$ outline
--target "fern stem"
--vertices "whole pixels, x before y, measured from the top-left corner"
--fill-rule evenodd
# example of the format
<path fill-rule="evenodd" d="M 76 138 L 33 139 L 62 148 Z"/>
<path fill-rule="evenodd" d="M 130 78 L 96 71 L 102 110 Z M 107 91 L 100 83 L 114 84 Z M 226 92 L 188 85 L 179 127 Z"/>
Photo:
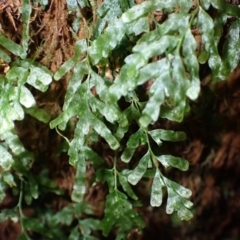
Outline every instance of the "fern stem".
<path fill-rule="evenodd" d="M 66 137 L 62 134 L 59 132 L 58 127 L 55 128 L 57 133 L 63 138 L 66 140 L 70 147 L 70 142 L 67 137 Z"/>
<path fill-rule="evenodd" d="M 152 161 L 156 169 L 157 168 L 159 167 L 159 164 L 157 160 L 156 162 L 155 156 L 151 148 L 151 147 L 148 135 L 147 129 L 144 129 L 144 132 L 147 140 L 147 144 L 149 149 Z"/>
<path fill-rule="evenodd" d="M 21 231 L 24 235 L 27 238 L 25 239 L 29 239 L 26 233 L 23 222 L 24 215 L 22 210 L 22 206 L 23 192 L 23 181 L 24 180 L 20 179 L 21 183 L 20 184 L 20 189 L 19 198 L 17 206 L 19 213 L 19 219 L 21 227 Z"/>
<path fill-rule="evenodd" d="M 117 159 L 116 161 L 116 155 L 114 158 L 114 164 L 113 168 L 114 172 L 114 189 L 117 190 L 117 172 L 116 163 Z"/>
<path fill-rule="evenodd" d="M 190 20 L 188 26 L 185 31 L 182 35 L 178 44 L 177 47 L 176 51 L 179 53 L 180 53 L 180 49 L 183 43 L 185 37 L 186 31 L 187 33 L 188 28 L 191 28 L 192 23 L 196 14 L 198 13 L 199 9 L 199 7 L 198 7 L 191 13 L 190 17 L 191 15 Z"/>

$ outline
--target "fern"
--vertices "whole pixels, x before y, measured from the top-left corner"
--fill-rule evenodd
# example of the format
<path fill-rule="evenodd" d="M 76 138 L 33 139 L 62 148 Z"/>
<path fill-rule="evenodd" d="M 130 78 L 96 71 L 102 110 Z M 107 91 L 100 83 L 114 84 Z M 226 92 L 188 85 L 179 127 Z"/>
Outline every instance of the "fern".
<path fill-rule="evenodd" d="M 27 151 L 21 142 L 16 131 L 14 122 L 23 120 L 26 112 L 44 123 L 49 123 L 50 117 L 48 113 L 41 109 L 37 108 L 35 99 L 26 84 L 40 91 L 44 92 L 48 89 L 48 85 L 52 82 L 52 73 L 46 68 L 30 59 L 26 58 L 29 42 L 29 28 L 30 16 L 32 8 L 29 1 L 23 1 L 21 10 L 23 27 L 22 36 L 22 47 L 1 34 L 0 35 L 0 43 L 2 47 L 6 49 L 17 57 L 24 59 L 22 60 L 18 59 L 12 62 L 10 56 L 3 50 L 0 51 L 0 55 L 3 60 L 11 63 L 10 67 L 5 76 L 1 76 L 0 91 L 0 119 L 1 123 L 0 130 L 0 157 L 1 175 L 0 201 L 4 200 L 6 187 L 12 188 L 14 193 L 19 195 L 19 201 L 16 207 L 9 210 L 3 210 L 0 215 L 1 221 L 11 219 L 16 222 L 18 215 L 22 226 L 22 232 L 19 239 L 29 239 L 25 231 L 29 226 L 29 222 L 22 212 L 22 204 L 24 200 L 29 206 L 33 199 L 39 198 L 40 188 L 48 188 L 59 194 L 60 192 L 52 181 L 41 173 L 38 177 L 34 176 L 30 171 L 33 155 Z"/>
<path fill-rule="evenodd" d="M 30 160 L 31 156 L 27 157 L 27 152 L 19 139 L 14 127 L 14 121 L 18 120 L 19 121 L 23 119 L 25 110 L 26 108 L 29 114 L 41 121 L 47 123 L 50 119 L 49 115 L 43 110 L 37 108 L 35 100 L 32 94 L 25 85 L 27 83 L 42 91 L 46 91 L 48 85 L 51 81 L 51 73 L 46 69 L 37 65 L 27 59 L 20 61 L 16 61 L 7 73 L 5 77 L 1 77 L 1 86 L 0 91 L 1 95 L 0 102 L 0 114 L 1 124 L 0 129 L 1 141 L 3 141 L 0 146 L 1 166 L 5 172 L 9 170 L 14 166 L 17 170 L 20 165 L 24 165 L 24 168 L 29 169 L 31 164 Z M 7 179 L 3 177 L 3 181 L 11 187 L 13 180 L 9 181 L 9 177 L 12 178 L 11 173 Z M 4 196 L 3 189 L 1 189 L 1 200 Z M 17 163 L 19 156 L 21 159 L 21 163 Z M 35 180 L 30 182 L 34 184 Z"/>
<path fill-rule="evenodd" d="M 98 37 L 102 32 L 106 25 L 108 24 L 117 17 L 119 17 L 123 14 L 122 7 L 123 5 L 123 10 L 127 10 L 128 8 L 128 1 L 123 1 L 115 0 L 113 1 L 109 0 L 105 0 L 97 9 L 97 15 L 98 19 L 95 26 L 94 31 L 93 30 L 94 36 L 93 34 L 94 39 Z M 93 9 L 96 8 L 96 4 L 92 4 Z M 96 10 L 92 11 L 95 12 Z M 93 2 L 95 1 L 90 1 Z"/>
<path fill-rule="evenodd" d="M 240 9 L 223 1 L 212 1 L 206 0 L 198 1 L 194 7 L 192 2 L 187 0 L 178 1 L 174 0 L 165 1 L 159 0 L 144 1 L 138 5 L 131 0 L 105 0 L 100 4 L 94 0 L 67 0 L 66 4 L 71 12 L 78 8 L 92 10 L 92 19 L 83 19 L 93 32 L 89 38 L 76 41 L 74 48 L 74 55 L 63 64 L 54 75 L 46 68 L 30 59 L 26 58 L 28 49 L 30 16 L 32 8 L 29 0 L 24 0 L 22 6 L 22 16 L 23 28 L 21 46 L 15 43 L 0 33 L 0 57 L 6 62 L 10 63 L 10 69 L 5 76 L 1 76 L 0 96 L 0 165 L 3 170 L 0 180 L 0 199 L 3 200 L 5 188 L 10 187 L 20 196 L 17 206 L 10 210 L 4 210 L 0 215 L 0 220 L 13 219 L 18 214 L 23 228 L 19 239 L 29 239 L 27 229 L 42 234 L 45 238 L 82 239 L 97 239 L 90 234 L 99 229 L 105 237 L 113 230 L 117 231 L 117 239 L 126 239 L 131 230 L 140 231 L 144 226 L 144 222 L 136 210 L 140 203 L 134 187 L 144 178 L 151 179 L 150 204 L 153 208 L 161 206 L 165 192 L 167 196 L 166 209 L 167 214 L 171 214 L 175 211 L 181 220 L 190 220 L 193 216 L 191 209 L 193 203 L 189 200 L 192 191 L 168 178 L 166 169 L 173 168 L 186 172 L 189 167 L 188 161 L 179 157 L 173 156 L 162 151 L 162 146 L 166 141 L 174 142 L 183 141 L 187 138 L 184 132 L 156 128 L 159 117 L 180 123 L 190 110 L 189 101 L 196 101 L 200 92 L 199 70 L 202 64 L 208 64 L 212 72 L 212 78 L 218 80 L 224 79 L 235 69 L 239 62 L 239 56 L 236 52 L 240 43 L 239 36 L 239 19 L 231 18 L 240 16 Z M 14 127 L 14 121 L 22 121 L 26 113 L 45 123 L 50 122 L 50 128 L 55 129 L 66 140 L 69 162 L 77 170 L 71 195 L 72 202 L 54 215 L 51 211 L 41 212 L 38 218 L 27 218 L 22 211 L 22 203 L 31 204 L 46 189 L 60 195 L 61 193 L 43 170 L 37 177 L 30 172 L 32 155 L 24 147 L 20 141 Z M 67 89 L 61 114 L 50 121 L 50 117 L 44 110 L 38 109 L 33 95 L 26 84 L 45 93 L 53 77 L 57 82 L 70 72 L 72 73 Z M 82 218 L 82 214 L 93 215 L 88 206 L 83 203 L 87 188 L 85 178 L 89 162 L 95 171 L 90 184 L 98 182 L 105 183 L 108 188 L 103 219 Z M 91 146 L 102 140 L 110 149 L 108 165 L 106 159 Z M 228 35 L 221 50 L 219 44 L 224 26 L 230 17 L 232 21 Z M 71 123 L 73 116 L 76 120 L 73 139 L 67 139 L 63 133 Z M 72 227 L 70 233 L 53 230 L 60 224 Z M 158 21 L 154 16 L 155 11 L 165 13 L 168 18 Z M 201 36 L 201 42 L 197 41 L 193 29 L 198 29 Z M 34 5 L 47 6 L 48 1 L 33 1 Z M 140 150 L 144 155 L 138 160 L 135 152 Z M 210 7 L 215 9 L 217 15 L 212 19 Z M 12 62 L 9 52 L 19 59 Z M 11 173 L 12 168 L 18 175 Z M 79 10 L 77 19 L 81 18 Z M 144 87 L 147 82 L 149 90 Z"/>
<path fill-rule="evenodd" d="M 162 188 L 166 188 L 168 195 L 166 212 L 170 214 L 175 210 L 181 219 L 189 220 L 193 216 L 190 210 L 192 204 L 188 199 L 191 195 L 191 191 L 164 176 L 159 167 L 161 163 L 165 168 L 174 167 L 184 171 L 188 170 L 189 165 L 186 160 L 169 155 L 156 156 L 149 141 L 151 137 L 160 147 L 163 141 L 181 141 L 185 139 L 184 133 L 160 129 L 148 130 L 149 125 L 153 124 L 161 117 L 180 122 L 189 110 L 188 99 L 196 100 L 200 92 L 199 63 L 207 61 L 215 77 L 222 79 L 234 68 L 239 60 L 235 59 L 231 69 L 226 61 L 233 58 L 226 56 L 223 62 L 217 48 L 220 36 L 215 26 L 224 25 L 224 20 L 219 19 L 213 20 L 206 11 L 210 5 L 223 11 L 223 6 L 217 1 L 212 3 L 204 1 L 191 11 L 192 3 L 188 1 L 182 1 L 180 6 L 179 1 L 146 1 L 133 7 L 133 3 L 126 1 L 121 5 L 118 1 L 106 1 L 97 9 L 98 17 L 94 38 L 97 38 L 88 46 L 84 45 L 85 58 L 78 63 L 74 57 L 63 65 L 55 75 L 56 80 L 64 74 L 59 74 L 66 66 L 65 73 L 76 63 L 66 96 L 62 114 L 50 123 L 51 129 L 59 125 L 61 131 L 65 129 L 68 120 L 73 116 L 78 116 L 79 120 L 76 127 L 74 138 L 71 142 L 69 150 L 70 163 L 77 168 L 76 178 L 72 197 L 73 201 L 81 201 L 85 192 L 84 186 L 87 156 L 84 151 L 88 143 L 86 139 L 92 130 L 105 139 L 111 149 L 121 153 L 120 142 L 132 123 L 136 122 L 139 127 L 138 131 L 131 135 L 121 155 L 122 162 L 128 163 L 134 155 L 135 150 L 141 145 L 147 145 L 148 150 L 134 169 L 130 170 L 119 171 L 114 163 L 113 170 L 97 170 L 97 177 L 100 181 L 109 183 L 109 193 L 106 204 L 105 216 L 101 224 L 104 235 L 108 235 L 111 228 L 119 226 L 119 235 L 136 226 L 142 226 L 135 215 L 126 226 L 117 222 L 126 222 L 124 212 L 115 213 L 119 207 L 125 205 L 129 215 L 132 207 L 125 194 L 118 191 L 119 184 L 130 198 L 137 199 L 129 184 L 136 185 L 145 175 L 148 170 L 152 170 L 153 181 L 150 204 L 154 206 L 161 206 L 163 193 Z M 142 34 L 131 50 L 131 54 L 125 57 L 125 64 L 121 67 L 119 75 L 110 83 L 93 71 L 92 64 L 101 67 L 109 65 L 109 58 L 114 50 L 122 46 L 125 38 L 139 35 Z M 155 10 L 168 12 L 168 19 L 160 24 L 153 20 L 154 28 L 150 31 L 149 24 L 149 18 Z M 145 102 L 141 102 L 136 91 L 137 87 L 144 84 L 151 79 L 152 83 L 148 93 L 149 99 Z M 202 35 L 202 43 L 204 47 L 198 56 L 196 52 L 197 43 L 191 30 L 195 26 L 199 27 Z M 123 112 L 118 106 L 118 100 L 123 97 L 131 104 Z M 115 132 L 105 126 L 105 120 L 118 126 Z M 230 37 L 236 34 L 238 23 L 232 26 Z M 236 10 L 229 5 L 223 5 L 228 7 L 227 13 L 236 14 Z M 230 46 L 227 41 L 224 47 L 232 49 L 237 45 Z M 91 88 L 96 88 L 96 95 L 92 95 Z M 225 67 L 230 71 L 219 70 Z M 76 53 L 80 49 L 76 46 Z M 178 8 L 178 12 L 173 11 Z M 104 28 L 108 22 L 108 26 Z"/>

